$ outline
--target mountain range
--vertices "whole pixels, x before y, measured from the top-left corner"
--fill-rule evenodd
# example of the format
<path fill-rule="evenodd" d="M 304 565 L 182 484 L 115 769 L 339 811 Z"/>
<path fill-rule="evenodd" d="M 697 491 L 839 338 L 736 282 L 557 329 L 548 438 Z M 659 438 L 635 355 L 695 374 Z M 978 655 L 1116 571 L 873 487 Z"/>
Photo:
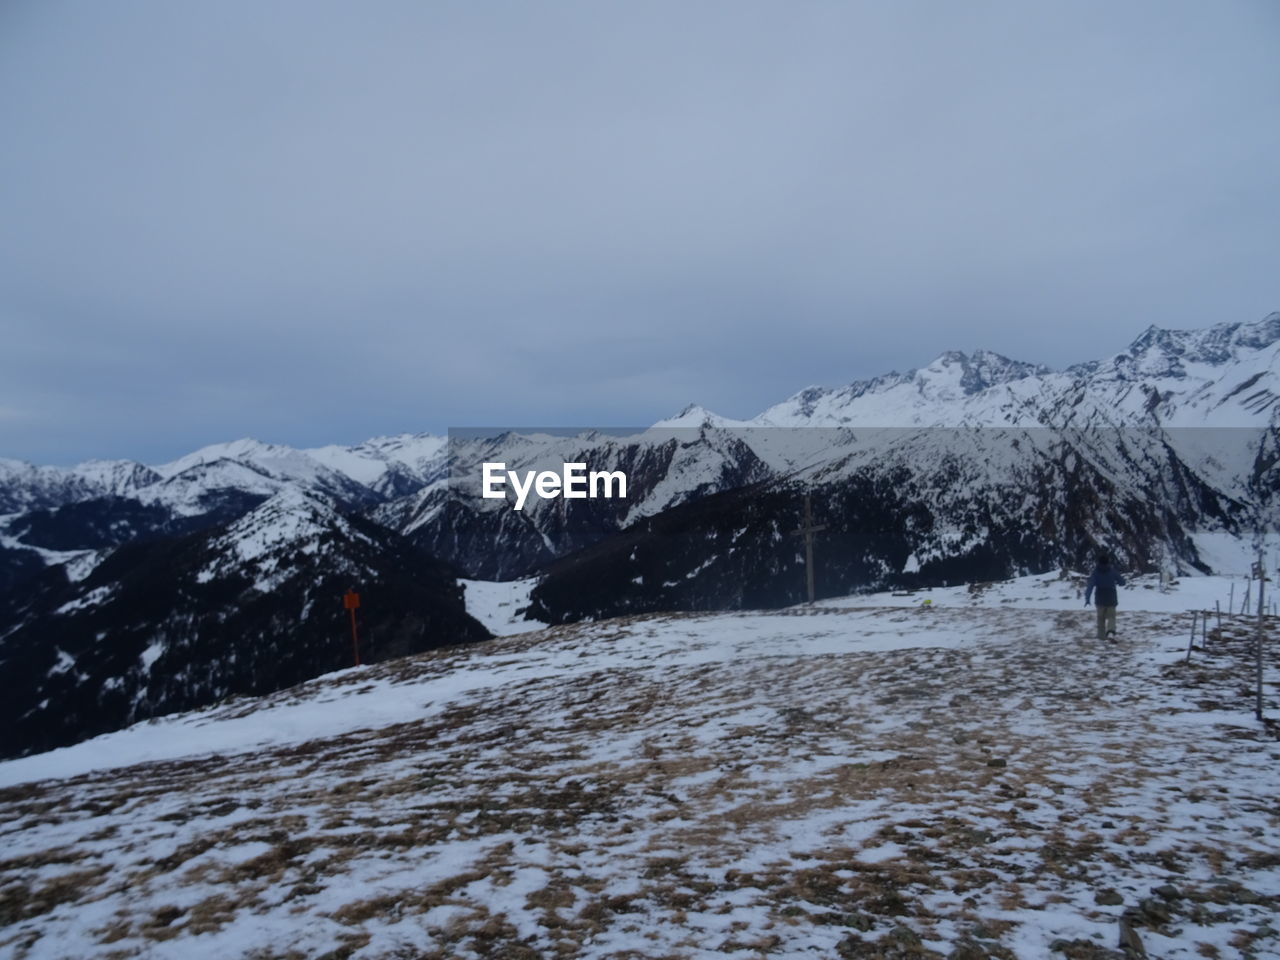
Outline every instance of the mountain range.
<path fill-rule="evenodd" d="M 1107 548 L 1127 570 L 1230 572 L 1246 561 L 1260 532 L 1275 532 L 1280 312 L 1256 321 L 1183 332 L 1149 328 L 1121 354 L 1058 371 L 984 351 L 944 353 L 927 366 L 834 388 L 809 387 L 749 420 L 730 420 L 695 405 L 650 427 L 631 430 L 503 430 L 407 435 L 304 450 L 247 439 L 205 447 L 168 464 L 96 460 L 66 469 L 0 459 L 0 660 L 7 688 L 2 716 L 17 733 L 13 754 L 42 749 L 143 718 L 243 694 L 275 690 L 341 666 L 350 654 L 341 592 L 359 588 L 372 660 L 488 635 L 466 612 L 457 578 L 504 579 L 538 576 L 529 614 L 553 623 L 656 610 L 773 607 L 805 600 L 804 540 L 795 535 L 808 497 L 815 523 L 816 595 L 968 582 L 1081 565 L 1095 549 Z M 573 462 L 627 473 L 626 500 L 533 500 L 522 510 L 479 496 L 479 464 L 496 460 L 522 471 Z"/>

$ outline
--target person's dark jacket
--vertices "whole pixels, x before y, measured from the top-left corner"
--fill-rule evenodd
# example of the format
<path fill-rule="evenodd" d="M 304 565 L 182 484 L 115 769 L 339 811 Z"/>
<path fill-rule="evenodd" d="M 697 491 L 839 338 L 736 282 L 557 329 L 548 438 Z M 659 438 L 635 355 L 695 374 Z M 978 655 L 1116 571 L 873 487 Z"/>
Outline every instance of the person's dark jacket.
<path fill-rule="evenodd" d="M 1086 586 L 1085 603 L 1089 603 L 1090 597 L 1096 589 L 1095 605 L 1101 607 L 1118 606 L 1117 587 L 1125 584 L 1123 577 L 1112 567 L 1106 563 L 1098 563 L 1091 575 Z"/>

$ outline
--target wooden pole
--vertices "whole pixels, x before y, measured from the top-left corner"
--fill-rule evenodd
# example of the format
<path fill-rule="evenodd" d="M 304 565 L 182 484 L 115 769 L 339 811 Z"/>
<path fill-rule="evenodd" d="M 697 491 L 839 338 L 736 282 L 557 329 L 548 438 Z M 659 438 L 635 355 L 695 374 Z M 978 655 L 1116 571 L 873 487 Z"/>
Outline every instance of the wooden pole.
<path fill-rule="evenodd" d="M 355 609 L 350 609 L 350 615 L 353 641 L 354 665 L 359 667 L 360 663 L 360 659 Z"/>
<path fill-rule="evenodd" d="M 815 576 L 813 554 L 813 544 L 811 506 L 811 496 L 805 495 L 805 559 L 808 603 L 813 603 L 815 599 Z"/>
<path fill-rule="evenodd" d="M 1193 610 L 1192 613 L 1193 618 L 1187 651 L 1185 659 L 1185 662 L 1189 662 L 1194 644 L 1194 641 L 1198 612 Z"/>
<path fill-rule="evenodd" d="M 804 503 L 804 519 L 803 526 L 790 532 L 794 535 L 803 535 L 805 540 L 805 560 L 807 593 L 808 601 L 811 605 L 815 599 L 815 574 L 813 552 L 813 534 L 827 528 L 825 525 L 813 525 L 811 510 L 811 496 L 806 493 Z"/>
<path fill-rule="evenodd" d="M 343 597 L 344 608 L 348 610 L 350 614 L 353 646 L 354 666 L 360 666 L 360 659 L 356 615 L 356 610 L 360 605 L 360 599 L 353 586 Z"/>

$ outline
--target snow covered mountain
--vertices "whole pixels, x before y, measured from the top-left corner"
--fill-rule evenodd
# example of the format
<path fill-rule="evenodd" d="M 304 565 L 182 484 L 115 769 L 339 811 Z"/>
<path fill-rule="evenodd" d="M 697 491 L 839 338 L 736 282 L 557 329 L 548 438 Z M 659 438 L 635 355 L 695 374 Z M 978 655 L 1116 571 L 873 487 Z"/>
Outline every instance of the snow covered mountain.
<path fill-rule="evenodd" d="M 165 465 L 96 461 L 65 470 L 0 460 L 0 659 L 32 692 L 12 721 L 65 736 L 238 691 L 312 675 L 339 662 L 305 652 L 333 640 L 333 612 L 309 584 L 350 575 L 337 557 L 362 556 L 368 582 L 390 583 L 406 611 L 418 577 L 440 585 L 428 607 L 450 617 L 449 570 L 489 580 L 545 574 L 531 601 L 534 613 L 552 622 L 656 610 L 782 606 L 803 599 L 802 545 L 795 535 L 806 494 L 815 506 L 818 596 L 884 588 L 963 582 L 1078 565 L 1098 545 L 1112 549 L 1129 570 L 1239 571 L 1258 528 L 1274 535 L 1280 483 L 1279 404 L 1280 313 L 1260 320 L 1193 331 L 1147 330 L 1119 355 L 1057 372 L 985 351 L 944 354 L 925 367 L 832 389 L 810 388 L 746 421 L 729 420 L 697 406 L 628 437 L 614 432 L 441 437 L 409 435 L 303 450 L 249 440 L 209 446 Z M 531 500 L 523 511 L 479 496 L 480 464 L 494 460 L 520 471 L 576 462 L 628 474 L 626 500 Z M 182 676 L 182 658 L 203 678 L 157 689 L 142 665 L 155 637 L 194 637 L 157 670 Z M 64 731 L 40 718 L 83 692 L 81 673 L 96 692 Z M 276 671 L 241 649 L 241 635 L 264 638 Z M 289 635 L 307 637 L 293 653 L 278 646 Z"/>
<path fill-rule="evenodd" d="M 381 497 L 388 499 L 410 495 L 440 479 L 445 468 L 447 438 L 426 434 L 405 434 L 399 436 L 376 438 L 352 447 L 328 446 L 303 450 L 309 458 L 364 485 Z"/>
<path fill-rule="evenodd" d="M 954 351 L 945 352 L 924 368 L 902 374 L 892 373 L 836 389 L 810 387 L 743 424 L 753 426 L 938 426 L 957 424 L 956 411 L 977 395 L 990 399 L 991 390 L 1031 378 L 1044 378 L 1052 373 L 1047 367 L 1011 360 L 990 351 L 980 350 L 970 354 Z M 968 415 L 978 415 L 985 425 L 1003 421 L 1003 416 L 993 417 L 991 409 L 982 409 Z"/>
<path fill-rule="evenodd" d="M 1273 512 L 1260 519 L 1259 505 L 1270 499 L 1232 496 L 1182 460 L 1164 433 L 1137 431 L 1053 431 L 1042 428 L 858 430 L 810 428 L 802 438 L 835 451 L 831 458 L 754 485 L 725 491 L 634 522 L 620 533 L 549 564 L 532 595 L 531 616 L 554 623 L 658 611 L 769 608 L 803 602 L 806 588 L 805 549 L 795 532 L 803 526 L 805 498 L 811 500 L 815 535 L 815 587 L 818 598 L 868 590 L 963 583 L 1085 566 L 1099 547 L 1114 553 L 1125 570 L 1205 573 L 1215 568 L 1245 570 L 1259 519 L 1274 542 L 1277 529 Z M 1253 462 L 1258 456 L 1249 434 L 1229 432 L 1201 451 L 1226 461 Z M 1262 475 L 1275 491 L 1274 467 Z"/>
<path fill-rule="evenodd" d="M 6 730 L 6 756 L 67 744 L 137 720 L 211 703 L 232 695 L 263 694 L 351 664 L 354 653 L 341 595 L 354 586 L 361 595 L 362 660 L 376 662 L 448 644 L 481 639 L 489 634 L 465 613 L 461 590 L 450 570 L 421 554 L 397 534 L 357 516 L 343 513 L 334 501 L 287 487 L 232 523 L 183 536 L 126 544 L 107 552 L 83 579 L 71 580 L 59 565 L 26 583 L 21 599 L 11 599 L 0 647 L 0 719 Z"/>
<path fill-rule="evenodd" d="M 329 446 L 305 450 L 247 439 L 208 446 L 171 462 L 150 467 L 131 461 L 89 461 L 70 468 L 35 466 L 21 461 L 0 459 L 0 513 L 13 514 L 104 497 L 124 497 L 159 506 L 185 517 L 212 511 L 222 499 L 266 498 L 287 487 L 319 493 L 352 505 L 365 505 L 413 492 L 437 478 L 444 467 L 444 438 L 424 434 L 377 438 L 352 447 Z"/>
<path fill-rule="evenodd" d="M 63 470 L 53 467 L 39 467 L 22 461 L 0 458 L 0 513 L 11 514 L 30 509 L 44 508 L 101 494 L 104 490 L 73 470 Z"/>
<path fill-rule="evenodd" d="M 945 353 L 924 367 L 835 388 L 809 388 L 747 421 L 732 420 L 695 406 L 632 437 L 507 434 L 499 438 L 445 438 L 422 434 L 379 438 L 351 447 L 330 446 L 301 450 L 247 439 L 206 447 L 170 463 L 149 467 L 127 461 L 87 463 L 67 470 L 0 460 L 0 549 L 73 550 L 106 545 L 92 530 L 114 529 L 114 542 L 222 523 L 287 488 L 316 492 L 369 514 L 475 577 L 519 577 L 654 514 L 702 496 L 816 467 L 843 457 L 848 440 L 833 433 L 801 440 L 793 428 L 1009 427 L 1087 430 L 1134 428 L 1164 430 L 1177 455 L 1213 487 L 1236 499 L 1257 495 L 1259 483 L 1248 489 L 1256 457 L 1244 441 L 1227 444 L 1241 455 L 1229 465 L 1205 450 L 1203 428 L 1252 430 L 1251 441 L 1275 424 L 1280 385 L 1280 312 L 1256 322 L 1224 324 L 1197 331 L 1147 330 L 1119 355 L 1056 372 L 986 351 Z M 589 460 L 604 469 L 630 469 L 637 479 L 627 505 L 536 503 L 519 516 L 477 496 L 478 465 L 488 459 L 522 470 L 572 460 Z"/>
<path fill-rule="evenodd" d="M 350 509 L 368 509 L 393 497 L 406 497 L 436 480 L 444 469 L 445 439 L 428 435 L 404 435 L 371 440 L 352 448 L 330 446 L 307 451 L 246 439 L 208 446 L 169 463 L 149 467 L 130 461 L 90 461 L 71 468 L 39 467 L 13 460 L 0 460 L 0 583 L 20 579 L 39 566 L 63 563 L 84 551 L 190 532 L 238 518 L 262 502 L 285 491 L 304 491 L 328 498 Z"/>
<path fill-rule="evenodd" d="M 1280 387 L 1280 315 L 1278 311 L 1254 323 L 1230 323 L 1194 331 L 1173 331 L 1150 327 L 1122 353 L 1060 372 L 1011 360 L 985 350 L 969 355 L 949 351 L 922 369 L 861 381 L 839 389 L 808 388 L 751 420 L 736 423 L 742 426 L 903 427 L 912 426 L 1038 426 L 1083 428 L 1092 420 L 1117 426 L 1157 425 L 1168 428 L 1226 427 L 1256 428 L 1273 424 Z"/>
<path fill-rule="evenodd" d="M 408 498 L 378 507 L 374 515 L 382 522 L 404 532 L 431 554 L 447 559 L 468 576 L 481 579 L 509 579 L 523 576 L 560 556 L 610 536 L 636 520 L 719 491 L 754 483 L 773 475 L 753 450 L 732 432 L 653 428 L 630 437 L 586 433 L 574 436 L 506 433 L 496 437 L 452 438 L 449 443 L 448 476 Z M 531 498 L 520 511 L 513 511 L 507 501 L 482 498 L 480 484 L 484 462 L 502 462 L 511 471 L 559 471 L 564 463 L 585 462 L 590 470 L 623 472 L 627 478 L 627 499 L 566 501 Z"/>
<path fill-rule="evenodd" d="M 748 421 L 731 420 L 696 406 L 631 437 L 602 439 L 507 435 L 481 447 L 450 443 L 450 483 L 441 482 L 416 497 L 381 506 L 378 516 L 477 577 L 521 577 L 683 503 L 765 481 L 841 487 L 862 477 L 878 489 L 905 482 L 925 509 L 954 518 L 934 528 L 987 529 L 973 518 L 989 510 L 1008 515 L 1009 529 L 1025 524 L 1025 499 L 1039 502 L 1038 517 L 1057 512 L 1058 523 L 1041 525 L 1061 563 L 1091 543 L 1113 542 L 1144 568 L 1216 569 L 1239 560 L 1239 552 L 1218 547 L 1269 520 L 1278 481 L 1275 462 L 1264 455 L 1276 432 L 1280 313 L 1255 323 L 1224 325 L 1197 332 L 1148 330 L 1120 355 L 1057 373 L 988 352 L 944 354 L 924 368 L 833 389 L 810 388 Z M 501 460 L 521 470 L 568 460 L 586 461 L 596 470 L 645 459 L 658 462 L 658 474 L 644 473 L 626 504 L 535 503 L 520 514 L 476 496 L 480 460 Z M 962 560 L 966 536 L 938 532 L 931 541 L 920 530 L 907 555 Z M 1094 519 L 1094 504 L 1118 501 L 1144 514 L 1123 523 Z M 1046 562 L 1045 555 L 1020 550 L 1002 566 L 1003 575 Z"/>

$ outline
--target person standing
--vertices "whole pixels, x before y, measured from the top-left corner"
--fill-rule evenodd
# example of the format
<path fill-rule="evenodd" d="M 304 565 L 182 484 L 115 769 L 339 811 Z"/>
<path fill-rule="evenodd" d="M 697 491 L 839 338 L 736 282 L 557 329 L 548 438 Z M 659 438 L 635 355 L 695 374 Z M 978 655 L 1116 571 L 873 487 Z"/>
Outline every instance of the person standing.
<path fill-rule="evenodd" d="M 1116 629 L 1117 587 L 1125 584 L 1123 577 L 1114 569 L 1110 555 L 1104 552 L 1098 554 L 1095 567 L 1087 583 L 1085 595 L 1085 606 L 1089 604 L 1091 595 L 1095 597 L 1097 620 L 1097 639 L 1115 641 Z"/>

